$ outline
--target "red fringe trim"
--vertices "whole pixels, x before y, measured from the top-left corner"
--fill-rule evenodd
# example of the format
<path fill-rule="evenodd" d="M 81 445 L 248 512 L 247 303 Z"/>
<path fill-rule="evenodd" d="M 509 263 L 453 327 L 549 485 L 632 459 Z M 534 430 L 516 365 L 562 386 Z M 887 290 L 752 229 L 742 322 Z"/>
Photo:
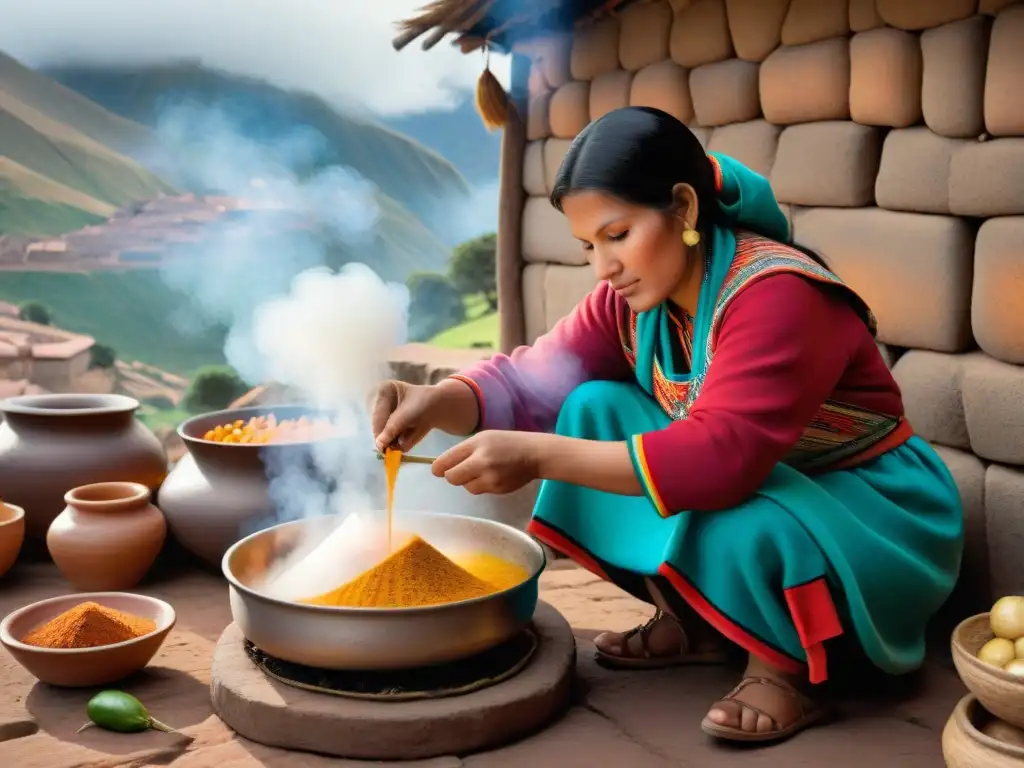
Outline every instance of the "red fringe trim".
<path fill-rule="evenodd" d="M 843 631 L 828 585 L 823 577 L 805 584 L 785 590 L 785 596 L 796 630 L 807 655 L 809 679 L 812 684 L 824 682 L 828 678 L 826 653 L 823 643 L 827 640 L 840 636 Z"/>
<path fill-rule="evenodd" d="M 559 533 L 555 531 L 533 517 L 527 528 L 527 532 L 545 544 L 567 556 L 592 573 L 607 581 L 612 581 L 596 561 L 589 554 Z"/>
<path fill-rule="evenodd" d="M 771 647 L 749 633 L 715 608 L 697 589 L 669 564 L 665 563 L 659 568 L 659 572 L 699 615 L 725 637 L 760 659 L 786 673 L 798 675 L 806 673 L 812 685 L 824 682 L 828 679 L 827 658 L 824 642 L 842 634 L 843 630 L 827 582 L 822 578 L 784 591 L 794 625 L 807 656 L 806 665 Z M 537 539 L 570 558 L 592 573 L 607 581 L 611 580 L 594 558 L 566 537 L 535 518 L 528 525 L 527 531 Z"/>
<path fill-rule="evenodd" d="M 716 609 L 701 593 L 670 565 L 666 563 L 659 568 L 659 572 L 701 617 L 728 639 L 772 666 L 790 674 L 802 674 L 806 668 L 800 662 L 767 645 L 736 624 L 730 619 Z"/>

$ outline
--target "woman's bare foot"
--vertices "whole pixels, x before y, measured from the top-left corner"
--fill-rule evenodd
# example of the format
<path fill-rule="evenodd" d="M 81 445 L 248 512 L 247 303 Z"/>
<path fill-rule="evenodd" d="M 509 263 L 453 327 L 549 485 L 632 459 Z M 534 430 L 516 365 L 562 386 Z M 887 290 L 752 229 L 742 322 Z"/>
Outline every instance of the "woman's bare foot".
<path fill-rule="evenodd" d="M 793 735 L 821 719 L 827 712 L 824 706 L 812 700 L 806 692 L 808 687 L 803 678 L 785 673 L 752 656 L 741 683 L 723 699 L 715 703 L 706 716 L 702 725 L 704 731 L 717 737 L 736 741 L 759 742 L 776 741 Z"/>

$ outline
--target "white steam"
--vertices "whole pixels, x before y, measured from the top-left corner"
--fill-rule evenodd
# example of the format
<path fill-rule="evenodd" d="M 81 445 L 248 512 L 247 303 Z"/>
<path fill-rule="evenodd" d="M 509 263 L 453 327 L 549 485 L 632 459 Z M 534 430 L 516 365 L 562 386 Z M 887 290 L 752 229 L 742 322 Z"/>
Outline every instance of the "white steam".
<path fill-rule="evenodd" d="M 311 174 L 300 171 L 321 155 L 323 136 L 301 128 L 269 147 L 246 138 L 223 110 L 181 104 L 165 109 L 157 130 L 166 145 L 183 157 L 201 185 L 245 200 L 245 206 L 206 231 L 203 241 L 184 246 L 179 256 L 163 260 L 162 279 L 190 299 L 169 321 L 183 331 L 205 335 L 214 325 L 226 331 L 224 352 L 227 362 L 252 384 L 271 380 L 287 386 L 301 403 L 333 420 L 339 438 L 315 443 L 308 455 L 300 451 L 269 451 L 263 454 L 273 511 L 269 518 L 249 521 L 242 535 L 282 522 L 334 514 L 344 522 L 331 535 L 299 549 L 311 559 L 298 571 L 287 572 L 294 561 L 279 564 L 274 573 L 288 579 L 270 586 L 279 597 L 303 597 L 331 588 L 376 561 L 385 550 L 383 464 L 375 455 L 366 398 L 375 385 L 389 375 L 387 362 L 394 348 L 406 341 L 408 296 L 404 285 L 385 282 L 370 266 L 378 262 L 379 192 L 373 184 L 350 168 L 335 165 Z M 476 498 L 433 477 L 427 466 L 408 466 L 401 471 L 395 507 L 502 517 L 491 500 Z M 449 211 L 452 230 L 470 236 L 496 208 L 496 189 L 490 188 L 487 202 L 478 197 Z M 455 439 L 432 434 L 420 450 L 434 456 L 453 443 Z"/>
<path fill-rule="evenodd" d="M 325 269 L 315 269 L 301 273 L 293 280 L 290 295 L 269 301 L 255 310 L 253 326 L 255 347 L 265 360 L 270 378 L 303 392 L 315 407 L 337 413 L 348 410 L 363 400 L 374 385 L 387 375 L 387 357 L 392 348 L 403 341 L 408 294 L 404 287 L 384 284 L 368 266 L 356 263 L 347 265 L 336 275 Z"/>

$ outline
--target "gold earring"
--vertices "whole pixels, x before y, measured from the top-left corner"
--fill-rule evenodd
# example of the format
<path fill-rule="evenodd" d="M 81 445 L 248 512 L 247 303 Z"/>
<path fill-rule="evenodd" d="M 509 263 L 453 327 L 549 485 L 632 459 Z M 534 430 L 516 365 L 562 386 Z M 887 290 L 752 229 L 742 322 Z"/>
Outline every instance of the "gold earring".
<path fill-rule="evenodd" d="M 686 227 L 683 232 L 682 239 L 685 245 L 689 247 L 695 247 L 700 241 L 700 235 L 697 230 Z"/>

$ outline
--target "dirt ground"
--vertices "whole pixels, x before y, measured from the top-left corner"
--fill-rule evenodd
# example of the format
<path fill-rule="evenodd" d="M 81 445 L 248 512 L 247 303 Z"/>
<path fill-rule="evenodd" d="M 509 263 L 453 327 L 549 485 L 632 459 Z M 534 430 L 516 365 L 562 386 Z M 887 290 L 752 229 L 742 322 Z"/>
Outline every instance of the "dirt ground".
<path fill-rule="evenodd" d="M 936 768 L 943 765 L 940 744 L 941 729 L 964 689 L 939 648 L 935 661 L 918 675 L 896 681 L 839 686 L 840 719 L 774 747 L 755 749 L 722 746 L 705 737 L 698 726 L 709 705 L 738 681 L 738 669 L 726 667 L 637 672 L 609 671 L 593 662 L 592 637 L 604 629 L 623 630 L 647 619 L 650 609 L 587 573 L 560 561 L 542 576 L 542 598 L 559 609 L 572 625 L 579 650 L 575 703 L 563 718 L 535 736 L 491 752 L 404 764 L 429 768 L 556 768 L 704 766 L 761 768 L 862 767 Z M 148 669 L 118 686 L 140 697 L 154 716 L 186 733 L 192 740 L 156 732 L 122 736 L 94 729 L 77 736 L 74 731 L 85 721 L 85 703 L 93 692 L 58 690 L 36 682 L 4 651 L 0 651 L 0 766 L 15 768 L 120 768 L 169 765 L 178 768 L 274 768 L 378 765 L 382 763 L 339 760 L 269 748 L 236 736 L 212 713 L 209 692 L 211 651 L 231 619 L 226 586 L 219 576 L 190 565 L 164 565 L 138 591 L 166 599 L 176 607 L 179 622 Z M 28 603 L 69 591 L 69 586 L 51 564 L 18 564 L 0 583 L 0 615 Z"/>

